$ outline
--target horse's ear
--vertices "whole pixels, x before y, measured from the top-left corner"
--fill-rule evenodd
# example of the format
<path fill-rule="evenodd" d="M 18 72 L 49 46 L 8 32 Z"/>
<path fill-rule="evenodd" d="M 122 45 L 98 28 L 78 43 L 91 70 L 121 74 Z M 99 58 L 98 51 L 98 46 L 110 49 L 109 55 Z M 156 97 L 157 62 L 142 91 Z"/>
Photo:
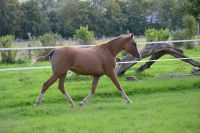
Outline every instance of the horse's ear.
<path fill-rule="evenodd" d="M 130 37 L 131 41 L 134 37 L 134 34 L 131 34 Z"/>
<path fill-rule="evenodd" d="M 134 36 L 133 33 L 132 35 L 131 33 L 131 40 Z"/>

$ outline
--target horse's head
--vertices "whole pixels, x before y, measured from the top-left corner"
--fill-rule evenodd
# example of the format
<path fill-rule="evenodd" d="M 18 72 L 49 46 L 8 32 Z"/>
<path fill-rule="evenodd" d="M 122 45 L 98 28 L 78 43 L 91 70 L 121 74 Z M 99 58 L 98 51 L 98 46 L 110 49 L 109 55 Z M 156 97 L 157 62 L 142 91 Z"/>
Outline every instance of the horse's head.
<path fill-rule="evenodd" d="M 128 41 L 125 45 L 125 49 L 124 47 L 125 51 L 126 51 L 132 55 L 133 56 L 137 58 L 141 58 L 140 52 L 138 50 L 137 45 L 133 36 L 133 34 L 130 34 L 132 35 L 128 37 Z"/>

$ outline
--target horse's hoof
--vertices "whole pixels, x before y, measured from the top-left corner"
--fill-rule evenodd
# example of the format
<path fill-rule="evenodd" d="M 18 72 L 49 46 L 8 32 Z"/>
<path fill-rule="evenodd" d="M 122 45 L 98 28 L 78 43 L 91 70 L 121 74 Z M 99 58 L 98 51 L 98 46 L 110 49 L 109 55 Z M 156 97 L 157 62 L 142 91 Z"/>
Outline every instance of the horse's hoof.
<path fill-rule="evenodd" d="M 79 106 L 83 107 L 84 106 L 83 102 L 79 102 Z"/>
<path fill-rule="evenodd" d="M 74 108 L 75 104 L 74 103 L 69 105 L 71 106 L 69 107 Z"/>
<path fill-rule="evenodd" d="M 130 100 L 127 101 L 128 104 L 132 104 L 133 102 Z"/>
<path fill-rule="evenodd" d="M 37 104 L 32 105 L 33 108 L 35 108 L 39 105 Z"/>

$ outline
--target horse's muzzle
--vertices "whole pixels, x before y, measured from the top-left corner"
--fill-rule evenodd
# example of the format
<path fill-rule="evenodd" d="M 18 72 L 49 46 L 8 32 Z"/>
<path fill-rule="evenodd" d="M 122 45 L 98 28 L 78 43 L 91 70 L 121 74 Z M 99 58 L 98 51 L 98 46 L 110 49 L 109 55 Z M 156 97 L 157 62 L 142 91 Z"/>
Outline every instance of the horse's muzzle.
<path fill-rule="evenodd" d="M 139 59 L 142 57 L 140 56 L 142 55 L 138 54 L 134 56 Z"/>

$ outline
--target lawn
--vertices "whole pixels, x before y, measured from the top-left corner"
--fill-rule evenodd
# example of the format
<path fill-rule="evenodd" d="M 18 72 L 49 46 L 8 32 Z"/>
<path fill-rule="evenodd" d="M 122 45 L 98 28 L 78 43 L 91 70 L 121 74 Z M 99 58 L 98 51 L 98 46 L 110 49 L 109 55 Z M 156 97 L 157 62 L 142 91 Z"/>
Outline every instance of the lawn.
<path fill-rule="evenodd" d="M 191 70 L 191 66 L 181 61 L 174 61 L 172 62 L 156 62 L 151 68 L 142 73 L 133 72 L 135 68 L 139 67 L 140 63 L 135 66 L 131 69 L 123 76 L 119 77 L 119 80 L 123 87 L 134 103 L 130 105 L 125 103 L 113 83 L 105 76 L 102 77 L 99 83 L 95 96 L 83 107 L 79 107 L 77 103 L 83 99 L 88 93 L 92 82 L 90 76 L 82 76 L 71 73 L 68 74 L 65 85 L 67 90 L 76 103 L 75 108 L 70 108 L 62 95 L 57 88 L 57 83 L 50 87 L 44 97 L 42 104 L 36 108 L 32 107 L 39 93 L 42 83 L 52 74 L 50 69 L 18 71 L 0 71 L 0 133 L 35 133 L 43 132 L 52 133 L 58 132 L 79 133 L 138 133 L 146 132 L 159 133 L 171 133 L 185 132 L 198 133 L 200 129 L 200 78 L 196 77 L 165 79 L 160 79 L 159 77 L 167 74 L 178 73 L 188 74 Z M 0 64 L 0 68 L 13 67 L 44 66 L 49 64 L 49 62 L 42 62 L 34 64 L 28 62 L 23 64 Z M 184 51 L 190 56 L 198 56 L 200 49 Z M 126 77 L 134 75 L 140 80 L 134 82 L 126 81 Z M 169 56 L 165 56 L 162 58 L 172 58 Z"/>

